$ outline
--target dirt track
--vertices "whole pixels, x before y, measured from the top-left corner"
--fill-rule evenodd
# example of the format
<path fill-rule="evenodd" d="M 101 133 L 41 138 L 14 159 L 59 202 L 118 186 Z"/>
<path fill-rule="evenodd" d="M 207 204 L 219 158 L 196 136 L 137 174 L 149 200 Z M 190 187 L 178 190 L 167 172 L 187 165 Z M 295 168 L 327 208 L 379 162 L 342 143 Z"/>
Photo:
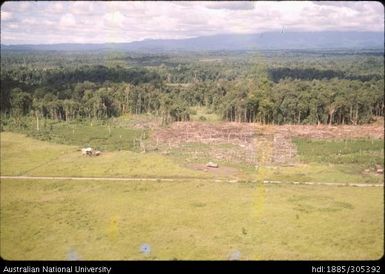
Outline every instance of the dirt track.
<path fill-rule="evenodd" d="M 219 182 L 242 183 L 238 180 L 222 179 L 198 178 L 146 178 L 124 177 L 61 177 L 39 176 L 0 176 L 0 179 L 5 179 L 28 180 L 86 180 L 109 181 L 153 181 L 155 182 L 160 181 L 164 181 L 173 182 L 185 180 L 208 181 Z M 306 185 L 317 185 L 334 186 L 365 187 L 383 187 L 385 184 L 369 184 L 361 183 L 363 184 L 355 183 L 335 183 L 313 182 L 298 182 L 274 181 L 264 180 L 263 183 L 266 184 L 283 184 Z M 257 182 L 256 180 L 252 182 Z"/>

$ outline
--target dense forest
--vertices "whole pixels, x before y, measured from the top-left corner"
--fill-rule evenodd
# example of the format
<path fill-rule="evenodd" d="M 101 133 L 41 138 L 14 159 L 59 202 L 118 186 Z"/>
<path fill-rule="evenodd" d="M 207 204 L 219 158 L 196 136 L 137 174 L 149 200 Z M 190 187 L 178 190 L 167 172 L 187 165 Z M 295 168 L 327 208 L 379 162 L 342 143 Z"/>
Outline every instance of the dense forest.
<path fill-rule="evenodd" d="M 290 123 L 305 124 L 360 124 L 370 122 L 373 116 L 384 116 L 384 61 L 382 52 L 364 51 L 261 51 L 257 53 L 252 51 L 231 52 L 227 51 L 182 54 L 177 52 L 150 54 L 127 52 L 72 52 L 9 50 L 1 50 L 1 110 L 2 120 L 11 118 L 21 123 L 22 117 L 29 116 L 69 121 L 77 119 L 106 119 L 128 113 L 150 113 L 162 117 L 164 123 L 189 120 L 192 106 L 204 106 L 209 110 L 218 114 L 226 121 L 271 123 L 278 124 Z"/>

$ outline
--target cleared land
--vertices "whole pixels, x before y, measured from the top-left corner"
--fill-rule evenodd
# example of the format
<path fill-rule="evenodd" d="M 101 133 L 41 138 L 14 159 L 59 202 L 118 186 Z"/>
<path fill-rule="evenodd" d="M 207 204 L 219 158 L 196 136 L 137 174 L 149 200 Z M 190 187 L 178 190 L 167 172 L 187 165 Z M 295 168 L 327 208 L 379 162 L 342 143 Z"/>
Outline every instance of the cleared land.
<path fill-rule="evenodd" d="M 7 132 L 1 132 L 1 176 L 34 176 L 129 177 L 130 181 L 106 180 L 57 180 L 1 179 L 1 256 L 6 259 L 67 259 L 72 256 L 84 260 L 179 259 L 198 259 L 226 260 L 239 251 L 241 260 L 298 260 L 379 259 L 383 254 L 384 208 L 383 187 L 348 187 L 338 185 L 343 183 L 376 184 L 383 185 L 383 175 L 375 172 L 374 165 L 383 163 L 383 135 L 379 134 L 380 125 L 364 130 L 358 127 L 337 127 L 333 136 L 320 126 L 311 130 L 304 126 L 260 126 L 230 123 L 174 123 L 169 127 L 155 127 L 146 141 L 146 153 L 113 150 L 113 141 L 110 151 L 103 151 L 100 157 L 81 156 L 79 145 L 54 144 Z M 295 182 L 319 182 L 325 185 L 263 184 L 265 180 Z M 207 170 L 204 164 L 211 159 L 218 162 L 220 168 Z M 151 254 L 140 253 L 140 246 L 145 243 L 151 245 Z M 147 125 L 142 122 L 137 128 L 147 129 Z M 287 153 L 285 157 L 278 158 L 273 155 Z M 133 123 L 128 119 L 119 123 Z M 140 178 L 154 179 L 140 182 Z"/>
<path fill-rule="evenodd" d="M 383 193 L 378 188 L 328 187 L 323 186 L 261 185 L 249 183 L 226 183 L 182 181 L 176 182 L 156 182 L 42 181 L 1 180 L 1 256 L 6 259 L 67 259 L 71 250 L 75 250 L 80 259 L 100 259 L 202 259 L 227 260 L 232 252 L 239 251 L 242 259 L 256 260 L 283 259 L 377 259 L 383 255 Z M 142 243 L 149 243 L 152 251 L 150 255 L 141 254 L 139 248 Z"/>
<path fill-rule="evenodd" d="M 103 152 L 102 157 L 87 157 L 80 154 L 80 147 L 73 146 L 57 145 L 46 142 L 24 137 L 23 135 L 11 133 L 1 133 L 1 175 L 8 175 L 50 176 L 120 176 L 143 177 L 198 177 L 207 176 L 206 174 L 183 168 L 161 155 L 152 153 L 144 154 L 126 151 Z"/>
<path fill-rule="evenodd" d="M 339 183 L 383 183 L 383 175 L 375 172 L 375 164 L 384 166 L 383 135 L 383 123 L 365 126 L 341 126 L 337 127 L 289 125 L 279 126 L 239 123 L 224 123 L 181 122 L 172 124 L 170 127 L 160 128 L 152 132 L 147 146 L 149 150 L 154 149 L 164 155 L 168 156 L 184 166 L 201 170 L 201 165 L 210 161 L 218 162 L 224 169 L 233 168 L 238 170 L 236 177 L 248 180 L 255 178 L 256 168 L 263 171 L 266 180 Z"/>

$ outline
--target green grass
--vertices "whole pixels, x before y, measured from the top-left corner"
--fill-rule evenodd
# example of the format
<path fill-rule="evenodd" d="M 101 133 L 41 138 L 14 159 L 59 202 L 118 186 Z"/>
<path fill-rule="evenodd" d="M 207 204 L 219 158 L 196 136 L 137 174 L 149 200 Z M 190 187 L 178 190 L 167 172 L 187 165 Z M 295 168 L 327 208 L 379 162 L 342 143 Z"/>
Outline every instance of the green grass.
<path fill-rule="evenodd" d="M 1 175 L 10 175 L 51 176 L 85 176 L 140 177 L 184 177 L 199 178 L 214 176 L 202 171 L 197 171 L 183 167 L 193 163 L 205 163 L 213 160 L 215 155 L 231 156 L 231 152 L 237 146 L 229 145 L 209 145 L 197 143 L 190 143 L 175 149 L 171 149 L 169 155 L 165 156 L 155 153 L 138 153 L 130 151 L 120 151 L 104 152 L 98 157 L 85 157 L 81 155 L 80 151 L 81 146 L 74 146 L 58 145 L 29 138 L 19 134 L 4 132 L 1 135 Z M 343 183 L 383 183 L 383 176 L 379 176 L 372 172 L 367 173 L 363 172 L 368 164 L 331 164 L 311 162 L 288 167 L 262 167 L 263 173 L 263 179 L 285 181 Z M 214 159 L 222 166 L 229 166 L 239 170 L 238 178 L 242 180 L 252 180 L 256 178 L 257 174 L 254 166 L 239 162 L 234 159 Z M 306 162 L 303 157 L 313 157 L 308 154 L 303 154 L 303 148 L 299 147 L 300 158 Z"/>
<path fill-rule="evenodd" d="M 91 260 L 172 259 L 213 260 L 226 260 L 232 252 L 239 250 L 242 260 L 345 260 L 378 259 L 383 255 L 384 231 L 383 190 L 378 188 L 329 187 L 322 186 L 264 185 L 249 183 L 218 183 L 207 181 L 153 182 L 53 181 L 7 180 L 1 180 L 1 255 L 3 259 L 22 260 L 65 260 L 70 250 L 75 249 L 80 259 Z M 152 251 L 148 257 L 138 251 L 142 243 L 150 244 Z"/>
<path fill-rule="evenodd" d="M 155 125 L 159 126 L 162 122 L 162 118 L 158 115 L 147 113 L 143 114 L 124 114 L 118 117 L 115 117 L 110 120 L 111 124 L 115 127 L 132 128 L 138 128 L 138 126 L 141 128 L 150 128 L 154 126 Z"/>
<path fill-rule="evenodd" d="M 44 142 L 25 137 L 24 135 L 7 132 L 2 132 L 0 136 L 1 142 L 1 160 L 0 164 L 1 168 L 1 175 L 21 175 L 27 171 L 37 167 L 42 166 L 59 158 L 64 156 L 69 153 L 74 153 L 78 149 L 74 146 L 61 145 Z"/>
<path fill-rule="evenodd" d="M 170 177 L 174 178 L 189 177 L 199 179 L 183 179 L 174 182 L 106 181 L 72 181 L 22 180 L 2 179 L 0 183 L 1 191 L 1 246 L 0 255 L 6 259 L 37 260 L 64 260 L 71 249 L 75 249 L 81 259 L 90 260 L 172 259 L 213 260 L 226 260 L 232 252 L 240 251 L 242 260 L 340 260 L 377 259 L 383 255 L 384 205 L 382 188 L 365 188 L 297 185 L 266 185 L 251 183 L 249 179 L 257 178 L 291 181 L 355 182 L 382 182 L 382 176 L 364 175 L 356 171 L 358 164 L 331 164 L 312 162 L 291 167 L 261 167 L 258 175 L 252 167 L 238 165 L 243 172 L 240 183 L 214 182 L 208 174 L 183 168 L 183 159 L 196 150 L 206 151 L 208 147 L 202 144 L 189 144 L 178 158 L 178 151 L 171 151 L 170 158 L 154 153 L 138 153 L 130 151 L 103 152 L 100 157 L 86 157 L 81 155 L 79 146 L 59 145 L 33 139 L 15 133 L 1 132 L 1 175 L 63 176 Z M 138 249 L 143 242 L 151 245 L 152 253 L 148 256 L 141 254 Z M 377 151 L 369 146 L 364 151 Z M 225 145 L 223 149 L 228 150 L 234 147 Z M 205 159 L 204 153 L 195 160 Z M 365 148 L 365 143 L 355 144 Z"/>
<path fill-rule="evenodd" d="M 301 161 L 308 162 L 339 164 L 352 164 L 368 166 L 373 166 L 376 164 L 384 165 L 384 141 L 382 140 L 369 139 L 347 140 L 315 140 L 298 138 L 293 141 L 297 146 L 297 148 Z"/>
<path fill-rule="evenodd" d="M 127 151 L 102 152 L 102 155 L 97 157 L 89 157 L 81 155 L 80 147 L 53 144 L 46 142 L 32 139 L 16 133 L 1 132 L 1 175 L 22 175 L 45 176 L 96 176 L 139 177 L 209 177 L 204 173 L 184 168 L 167 158 L 158 154 L 150 153 L 139 153 Z"/>
<path fill-rule="evenodd" d="M 56 121 L 44 119 L 40 122 L 40 130 L 36 130 L 36 119 L 29 117 L 25 117 L 23 121 L 24 127 L 18 128 L 12 124 L 12 120 L 7 121 L 9 124 L 4 127 L 7 130 L 22 133 L 39 140 L 62 144 L 74 145 L 83 147 L 90 146 L 98 150 L 109 151 L 123 150 L 140 151 L 140 138 L 145 139 L 149 136 L 146 130 L 121 127 L 117 126 L 113 121 L 85 121 L 81 122 L 77 121 L 70 122 Z"/>
<path fill-rule="evenodd" d="M 299 164 L 295 166 L 273 167 L 260 167 L 264 171 L 265 179 L 278 181 L 299 182 L 315 182 L 338 183 L 370 183 L 379 184 L 383 183 L 383 175 L 377 175 L 373 172 L 369 173 L 364 173 L 361 169 L 355 170 L 356 166 L 342 165 L 327 165 L 315 163 L 311 163 L 309 164 Z"/>
<path fill-rule="evenodd" d="M 384 153 L 383 148 L 384 144 L 383 140 L 368 139 L 336 140 L 316 140 L 301 138 L 295 138 L 293 141 L 297 147 L 298 156 L 301 163 L 295 166 L 285 167 L 266 168 L 265 174 L 267 179 L 274 180 L 307 182 L 305 181 L 317 182 L 340 183 L 383 183 L 383 176 L 375 173 L 374 168 L 376 164 L 384 165 Z M 366 172 L 367 168 L 370 172 Z"/>

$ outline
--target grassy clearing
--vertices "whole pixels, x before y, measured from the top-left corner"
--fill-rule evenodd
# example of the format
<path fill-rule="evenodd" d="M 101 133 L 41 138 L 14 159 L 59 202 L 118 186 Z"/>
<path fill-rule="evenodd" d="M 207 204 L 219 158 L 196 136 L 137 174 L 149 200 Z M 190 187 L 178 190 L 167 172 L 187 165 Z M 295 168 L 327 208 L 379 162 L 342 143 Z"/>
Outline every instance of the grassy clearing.
<path fill-rule="evenodd" d="M 216 183 L 207 181 L 154 182 L 46 181 L 10 180 L 1 180 L 1 256 L 6 259 L 50 259 L 65 260 L 71 249 L 75 250 L 81 259 L 87 260 L 174 259 L 193 259 L 226 260 L 232 252 L 239 251 L 241 260 L 294 260 L 303 259 L 330 260 L 347 259 L 352 260 L 380 258 L 383 254 L 383 212 L 383 192 L 377 188 L 328 187 L 321 186 L 263 185 L 248 183 Z M 148 243 L 153 251 L 147 256 L 139 252 L 142 243 Z"/>
<path fill-rule="evenodd" d="M 383 183 L 383 178 L 382 174 L 376 174 L 374 170 L 375 164 L 384 165 L 384 153 L 383 148 L 384 144 L 384 140 L 366 139 L 336 140 L 317 140 L 311 139 L 297 138 L 293 140 L 297 147 L 298 154 L 301 164 L 291 167 L 277 167 L 267 169 L 266 173 L 269 179 L 273 180 L 292 181 L 304 182 L 305 181 L 337 183 Z M 371 171 L 365 172 L 366 168 Z"/>
<path fill-rule="evenodd" d="M 60 145 L 31 139 L 19 134 L 6 132 L 2 132 L 0 136 L 1 142 L 1 160 L 0 164 L 1 168 L 1 175 L 21 175 L 30 170 L 39 166 L 43 166 L 48 163 L 53 161 L 69 153 L 73 153 L 77 148 L 73 146 Z"/>
<path fill-rule="evenodd" d="M 139 139 L 145 139 L 149 136 L 147 130 L 119 127 L 113 121 L 107 122 L 95 121 L 81 122 L 77 121 L 71 122 L 62 122 L 45 119 L 40 122 L 41 129 L 37 132 L 36 127 L 36 120 L 30 117 L 23 120 L 23 127 L 18 128 L 14 126 L 11 126 L 12 122 L 11 120 L 7 121 L 10 125 L 3 127 L 7 130 L 12 128 L 12 130 L 43 141 L 49 141 L 54 143 L 81 146 L 90 146 L 99 150 L 107 151 L 126 150 L 139 151 L 140 145 Z"/>
<path fill-rule="evenodd" d="M 95 157 L 90 157 L 82 156 L 79 150 L 80 147 L 53 144 L 29 138 L 15 133 L 1 132 L 1 175 L 23 175 L 46 176 L 93 176 L 148 177 L 209 177 L 205 173 L 183 168 L 172 161 L 160 155 L 152 153 L 139 153 L 127 151 L 103 152 L 101 156 Z"/>
<path fill-rule="evenodd" d="M 45 176 L 82 176 L 86 177 L 91 176 L 134 177 L 209 177 L 204 173 L 186 169 L 181 167 L 172 161 L 160 155 L 151 153 L 143 154 L 127 151 L 122 151 L 118 152 L 113 152 L 105 153 L 101 156 L 97 157 L 83 157 L 79 152 L 66 155 L 28 172 L 24 175 Z"/>
<path fill-rule="evenodd" d="M 79 151 L 80 147 L 53 144 L 32 139 L 19 134 L 3 132 L 1 136 L 1 175 L 58 176 L 78 176 L 155 177 L 194 177 L 207 178 L 214 176 L 204 172 L 186 168 L 189 164 L 196 163 L 204 164 L 213 160 L 218 162 L 220 166 L 228 166 L 239 170 L 237 177 L 241 180 L 253 180 L 256 176 L 256 168 L 252 165 L 243 163 L 240 158 L 237 162 L 237 156 L 243 157 L 237 150 L 236 146 L 229 144 L 210 145 L 199 143 L 188 143 L 183 146 L 171 149 L 167 156 L 154 153 L 139 153 L 128 151 L 103 152 L 102 157 L 83 157 Z M 284 181 L 343 183 L 383 183 L 383 177 L 372 172 L 367 173 L 363 172 L 367 165 L 362 163 L 356 164 L 332 164 L 310 162 L 294 166 L 272 167 L 260 167 L 264 172 L 264 179 Z M 300 144 L 299 154 L 303 162 L 306 157 L 312 158 L 312 150 L 305 150 L 305 154 Z M 355 144 L 364 148 L 366 143 L 371 141 L 367 141 L 362 145 L 361 143 Z M 378 153 L 374 149 L 369 153 Z M 222 177 L 220 174 L 215 177 Z M 304 142 L 307 147 L 308 142 Z"/>
<path fill-rule="evenodd" d="M 172 150 L 170 158 L 154 153 L 137 153 L 129 151 L 104 152 L 101 157 L 83 157 L 77 146 L 59 145 L 32 139 L 19 134 L 1 132 L 1 175 L 71 176 L 188 177 L 201 178 L 205 177 L 210 180 L 185 180 L 177 182 L 63 181 L 14 180 L 4 179 L 0 182 L 1 192 L 1 257 L 8 259 L 66 259 L 70 250 L 75 249 L 81 259 L 90 260 L 171 259 L 214 260 L 226 260 L 232 252 L 239 251 L 243 260 L 289 260 L 312 259 L 318 260 L 359 259 L 377 259 L 383 255 L 383 215 L 384 211 L 383 188 L 366 188 L 284 185 L 264 185 L 246 182 L 257 175 L 254 167 L 233 163 L 222 162 L 243 170 L 239 177 L 243 183 L 217 183 L 209 179 L 211 175 L 181 167 L 195 151 L 206 151 L 210 148 L 202 144 L 191 144 L 185 148 L 185 154 Z M 382 182 L 382 176 L 364 175 L 356 171 L 365 162 L 332 164 L 307 160 L 306 156 L 312 153 L 311 146 L 304 142 L 299 150 L 302 161 L 308 163 L 290 167 L 260 167 L 261 178 L 288 181 L 344 182 Z M 365 153 L 376 153 L 378 147 L 373 148 L 365 143 L 355 143 Z M 152 251 L 148 256 L 140 253 L 139 248 L 142 243 L 150 243 Z M 206 160 L 207 155 L 203 152 L 190 162 Z M 223 145 L 220 149 L 227 151 L 235 149 L 233 145 Z M 355 155 L 356 151 L 352 148 L 344 153 Z"/>
<path fill-rule="evenodd" d="M 373 167 L 375 164 L 384 165 L 384 140 L 367 139 L 347 140 L 322 140 L 300 139 L 298 138 L 293 141 L 297 146 L 297 148 L 301 161 L 308 162 L 339 164 L 354 164 L 369 167 Z"/>
<path fill-rule="evenodd" d="M 118 117 L 115 117 L 110 120 L 113 126 L 123 128 L 148 129 L 155 128 L 161 126 L 162 122 L 162 118 L 158 115 L 147 113 L 145 114 L 125 114 Z"/>
<path fill-rule="evenodd" d="M 378 175 L 373 172 L 371 173 L 364 173 L 360 170 L 356 170 L 356 166 L 340 165 L 325 165 L 314 163 L 309 164 L 299 164 L 295 166 L 271 167 L 261 167 L 265 173 L 265 179 L 272 180 L 294 182 L 315 182 L 338 183 L 383 183 L 383 178 L 382 174 Z"/>

